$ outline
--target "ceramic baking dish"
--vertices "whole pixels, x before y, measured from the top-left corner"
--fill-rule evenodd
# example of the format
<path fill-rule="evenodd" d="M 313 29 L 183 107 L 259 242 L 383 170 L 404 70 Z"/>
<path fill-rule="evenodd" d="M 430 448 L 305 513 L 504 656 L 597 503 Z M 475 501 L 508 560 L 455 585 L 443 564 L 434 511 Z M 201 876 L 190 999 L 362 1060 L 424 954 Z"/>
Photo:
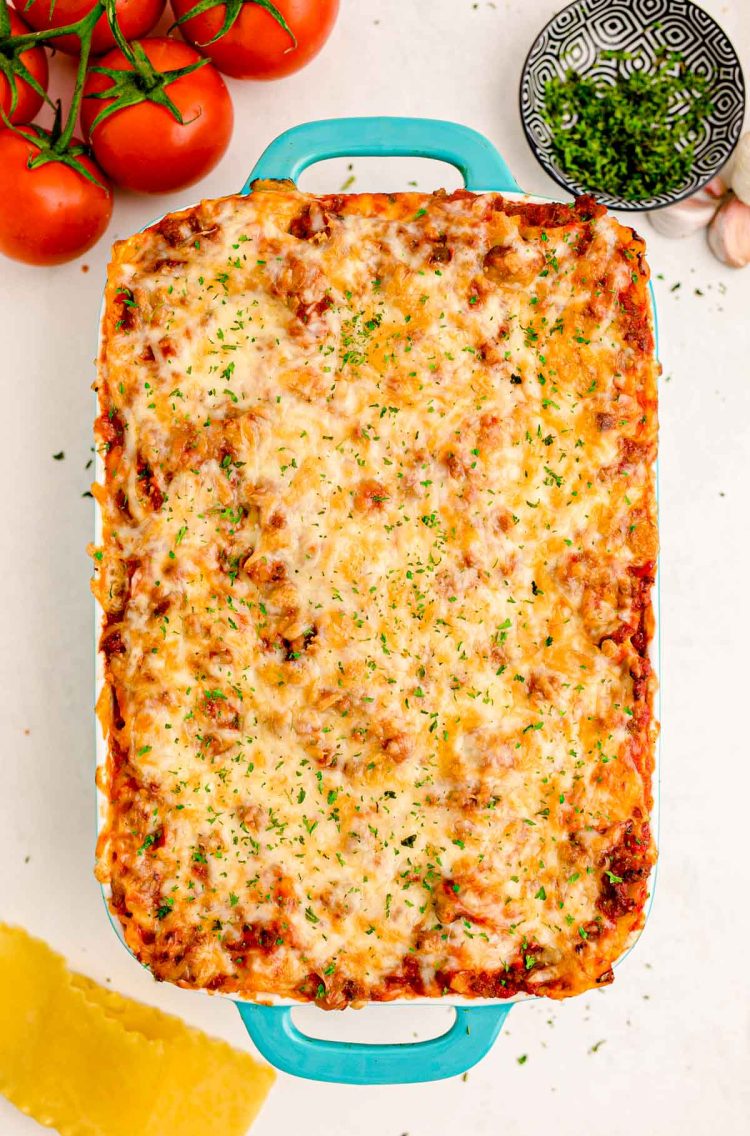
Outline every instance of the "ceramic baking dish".
<path fill-rule="evenodd" d="M 355 1043 L 317 1039 L 301 1032 L 291 1017 L 295 1002 L 269 997 L 267 1006 L 233 999 L 256 1048 L 279 1070 L 309 1079 L 350 1084 L 384 1084 L 424 1082 L 458 1075 L 478 1062 L 494 1043 L 514 1003 L 528 999 L 523 995 L 503 1001 L 480 1001 L 455 998 L 399 1000 L 397 1006 L 451 1006 L 456 1016 L 447 1032 L 430 1040 L 395 1044 Z M 501 155 L 479 132 L 449 121 L 398 117 L 334 118 L 302 124 L 281 134 L 267 147 L 251 171 L 240 193 L 249 194 L 256 179 L 297 179 L 306 168 L 319 161 L 336 157 L 424 157 L 446 162 L 460 171 L 466 188 L 473 191 L 495 191 L 511 198 L 541 201 L 552 200 L 523 194 Z M 658 679 L 659 610 L 657 578 L 652 662 Z M 658 838 L 658 746 L 657 742 L 652 823 Z M 97 765 L 105 762 L 107 745 L 97 720 Z M 106 802 L 99 792 L 97 810 L 99 828 L 104 820 Z M 97 650 L 97 694 L 103 682 L 102 658 Z M 101 519 L 97 509 L 95 540 L 101 540 Z M 104 480 L 102 461 L 97 456 L 97 479 Z M 124 943 L 119 926 L 110 914 L 111 925 Z M 102 612 L 96 604 L 97 641 Z M 656 316 L 653 293 L 650 289 L 654 326 L 656 331 Z M 379 1012 L 386 1013 L 391 1003 L 381 1003 Z M 650 893 L 653 897 L 655 871 L 650 881 Z M 657 691 L 655 713 L 660 718 Z"/>

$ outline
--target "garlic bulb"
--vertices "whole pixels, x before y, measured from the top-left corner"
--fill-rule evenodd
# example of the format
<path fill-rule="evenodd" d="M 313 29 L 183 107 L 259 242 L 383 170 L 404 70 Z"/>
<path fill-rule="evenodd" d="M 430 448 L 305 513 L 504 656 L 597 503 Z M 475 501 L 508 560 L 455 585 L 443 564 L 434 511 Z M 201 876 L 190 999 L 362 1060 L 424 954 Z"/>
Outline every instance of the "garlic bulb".
<path fill-rule="evenodd" d="M 653 227 L 664 236 L 675 238 L 686 237 L 708 226 L 714 215 L 727 188 L 720 175 L 716 175 L 707 185 L 691 196 L 670 206 L 650 212 L 648 216 Z"/>
<path fill-rule="evenodd" d="M 731 187 L 738 199 L 746 205 L 750 205 L 750 133 L 746 133 L 741 138 L 735 150 L 731 176 Z"/>
<path fill-rule="evenodd" d="M 708 243 L 715 256 L 726 265 L 733 267 L 742 267 L 750 263 L 750 205 L 743 203 L 733 192 L 717 211 L 708 231 Z"/>

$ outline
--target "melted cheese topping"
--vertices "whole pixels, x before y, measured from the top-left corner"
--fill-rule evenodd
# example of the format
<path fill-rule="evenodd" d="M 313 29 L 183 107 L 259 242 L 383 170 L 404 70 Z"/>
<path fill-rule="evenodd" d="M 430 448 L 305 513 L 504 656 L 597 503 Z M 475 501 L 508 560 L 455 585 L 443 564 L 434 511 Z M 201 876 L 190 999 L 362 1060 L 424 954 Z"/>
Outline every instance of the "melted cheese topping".
<path fill-rule="evenodd" d="M 316 999 L 326 1007 L 415 993 L 505 997 L 523 991 L 564 996 L 611 979 L 611 965 L 641 922 L 653 849 L 648 825 L 654 732 L 648 647 L 655 557 L 655 368 L 642 241 L 586 198 L 573 207 L 510 203 L 493 194 L 310 197 L 285 184 L 263 184 L 249 196 L 206 202 L 116 246 L 108 282 L 98 386 L 102 411 L 97 432 L 106 463 L 103 548 L 95 550 L 107 683 L 99 708 L 111 747 L 101 782 L 111 802 L 98 860 L 131 948 L 158 976 L 189 986 Z"/>

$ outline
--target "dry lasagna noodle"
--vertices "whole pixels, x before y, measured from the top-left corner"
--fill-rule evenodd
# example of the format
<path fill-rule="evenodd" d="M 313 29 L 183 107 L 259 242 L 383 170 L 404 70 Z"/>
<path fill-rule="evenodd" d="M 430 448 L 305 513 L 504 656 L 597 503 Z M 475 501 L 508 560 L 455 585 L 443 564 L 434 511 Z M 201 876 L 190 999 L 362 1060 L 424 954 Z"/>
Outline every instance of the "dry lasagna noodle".
<path fill-rule="evenodd" d="M 649 821 L 655 732 L 649 648 L 657 541 L 655 499 L 656 371 L 643 241 L 587 197 L 569 205 L 509 201 L 494 193 L 309 196 L 287 183 L 260 183 L 250 196 L 206 201 L 116 245 L 108 280 L 99 367 L 97 439 L 107 472 L 96 493 L 103 515 L 103 544 L 94 551 L 106 678 L 99 708 L 109 747 L 99 780 L 109 803 L 97 864 L 130 948 L 158 979 L 255 998 L 272 992 L 333 1007 L 421 994 L 504 998 L 523 992 L 563 997 L 612 980 L 611 968 L 641 926 L 654 850 Z"/>
<path fill-rule="evenodd" d="M 243 1136 L 261 1106 L 273 1082 L 274 1070 L 154 1008 L 140 1004 L 67 970 L 63 959 L 41 941 L 16 928 L 0 924 L 0 1091 L 22 1111 L 65 1136 Z"/>

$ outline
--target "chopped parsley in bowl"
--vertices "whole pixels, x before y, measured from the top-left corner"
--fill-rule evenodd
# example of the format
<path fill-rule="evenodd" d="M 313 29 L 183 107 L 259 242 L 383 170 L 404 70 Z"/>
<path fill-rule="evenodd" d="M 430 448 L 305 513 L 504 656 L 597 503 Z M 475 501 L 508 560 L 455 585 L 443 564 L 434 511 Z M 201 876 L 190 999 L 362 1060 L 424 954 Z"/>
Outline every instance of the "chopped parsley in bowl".
<path fill-rule="evenodd" d="M 539 163 L 556 182 L 573 194 L 593 193 L 604 206 L 627 211 L 659 209 L 696 192 L 709 182 L 727 161 L 741 134 L 745 106 L 744 79 L 734 46 L 714 19 L 691 0 L 654 12 L 653 0 L 628 0 L 627 5 L 613 5 L 612 0 L 575 0 L 549 20 L 533 43 L 524 64 L 520 84 L 520 110 L 525 135 Z"/>
<path fill-rule="evenodd" d="M 710 79 L 688 68 L 681 52 L 660 51 L 651 69 L 643 56 L 624 51 L 603 52 L 601 57 L 614 59 L 618 65 L 613 83 L 602 77 L 588 78 L 570 69 L 563 80 L 556 75 L 546 83 L 542 114 L 552 133 L 552 151 L 562 171 L 593 191 L 634 201 L 680 190 L 689 177 L 694 162 L 696 145 L 714 108 Z"/>

